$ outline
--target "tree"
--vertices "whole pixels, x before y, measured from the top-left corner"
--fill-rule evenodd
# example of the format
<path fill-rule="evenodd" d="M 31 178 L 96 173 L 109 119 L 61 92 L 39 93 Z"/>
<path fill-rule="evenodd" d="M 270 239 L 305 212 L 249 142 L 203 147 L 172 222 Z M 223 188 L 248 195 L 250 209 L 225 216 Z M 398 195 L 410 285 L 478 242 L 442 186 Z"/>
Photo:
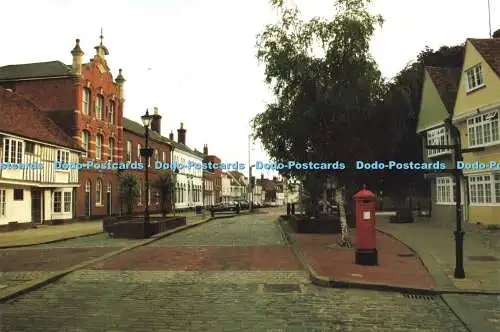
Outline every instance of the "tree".
<path fill-rule="evenodd" d="M 133 206 L 136 204 L 139 197 L 139 193 L 140 189 L 139 186 L 139 182 L 136 176 L 129 174 L 121 173 L 119 176 L 120 190 L 119 195 L 120 193 L 120 200 L 122 203 L 125 202 L 127 209 L 127 215 L 131 215 L 133 210 Z"/>
<path fill-rule="evenodd" d="M 357 159 L 375 159 L 381 157 L 373 145 L 379 135 L 372 123 L 382 109 L 380 106 L 384 91 L 383 80 L 375 62 L 369 54 L 369 43 L 377 25 L 383 21 L 380 16 L 372 15 L 365 9 L 370 0 L 340 0 L 335 3 L 336 14 L 331 21 L 317 17 L 307 22 L 301 21 L 298 8 L 288 8 L 280 0 L 272 0 L 272 4 L 281 11 L 279 23 L 267 26 L 258 37 L 258 60 L 265 64 L 265 80 L 272 88 L 277 101 L 267 105 L 266 110 L 254 118 L 254 131 L 271 158 L 279 162 L 285 162 L 289 160 L 326 162 L 340 160 L 352 163 Z M 281 172 L 299 178 L 304 184 L 312 205 L 317 205 L 319 194 L 324 188 L 320 184 L 324 184 L 332 172 L 288 170 Z M 346 194 L 354 190 L 355 171 L 351 165 L 335 175 L 339 187 L 347 186 Z"/>
<path fill-rule="evenodd" d="M 157 189 L 160 195 L 161 209 L 163 217 L 165 217 L 167 213 L 168 208 L 168 204 L 171 199 L 171 196 L 173 188 L 173 172 L 170 170 L 166 170 L 160 174 L 159 178 L 152 183 L 152 187 Z"/>

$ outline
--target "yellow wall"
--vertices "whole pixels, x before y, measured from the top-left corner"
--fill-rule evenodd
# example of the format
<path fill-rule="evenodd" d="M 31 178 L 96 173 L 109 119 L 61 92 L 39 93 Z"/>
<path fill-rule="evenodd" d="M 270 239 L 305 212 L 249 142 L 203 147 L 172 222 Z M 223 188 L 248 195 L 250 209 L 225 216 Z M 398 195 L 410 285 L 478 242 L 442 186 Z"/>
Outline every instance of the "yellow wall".
<path fill-rule="evenodd" d="M 469 208 L 469 222 L 474 224 L 478 222 L 487 225 L 491 225 L 493 224 L 500 225 L 500 206 L 477 206 L 471 205 Z"/>
<path fill-rule="evenodd" d="M 463 69 L 454 110 L 454 117 L 458 117 L 462 114 L 475 110 L 479 107 L 487 105 L 495 102 L 500 101 L 500 97 L 499 93 L 500 89 L 500 79 L 472 44 L 467 40 Z M 467 94 L 467 79 L 465 71 L 471 67 L 480 63 L 481 63 L 485 87 L 482 88 Z"/>

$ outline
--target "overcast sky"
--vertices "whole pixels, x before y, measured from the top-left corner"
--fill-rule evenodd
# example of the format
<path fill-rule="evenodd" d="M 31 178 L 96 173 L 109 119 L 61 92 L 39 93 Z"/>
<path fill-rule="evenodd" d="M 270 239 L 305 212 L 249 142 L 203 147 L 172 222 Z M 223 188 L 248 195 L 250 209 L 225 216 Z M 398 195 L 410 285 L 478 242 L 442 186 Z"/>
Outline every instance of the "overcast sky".
<path fill-rule="evenodd" d="M 58 60 L 70 64 L 75 39 L 80 38 L 86 61 L 95 54 L 94 47 L 98 44 L 101 25 L 104 30 L 104 43 L 110 51 L 108 62 L 115 77 L 120 67 L 126 79 L 126 99 L 124 115 L 138 122 L 147 107 L 158 106 L 163 118 L 162 129 L 166 137 L 172 128 L 175 134 L 181 120 L 187 130 L 187 145 L 201 150 L 204 144 L 208 144 L 209 152 L 218 155 L 224 161 L 248 162 L 248 146 L 249 120 L 263 109 L 271 95 L 263 80 L 263 68 L 258 66 L 255 56 L 256 36 L 266 24 L 275 22 L 278 16 L 266 0 L 164 0 L 16 0 L 2 2 L 0 65 Z M 489 38 L 488 0 L 422 0 L 418 1 L 374 0 L 373 11 L 384 16 L 385 22 L 383 28 L 378 30 L 372 44 L 372 53 L 385 77 L 393 77 L 427 45 L 433 48 L 462 43 L 466 37 Z M 306 17 L 323 16 L 333 12 L 333 0 L 294 0 Z M 500 0 L 491 0 L 492 31 L 500 28 Z M 257 143 L 251 161 L 268 159 Z"/>

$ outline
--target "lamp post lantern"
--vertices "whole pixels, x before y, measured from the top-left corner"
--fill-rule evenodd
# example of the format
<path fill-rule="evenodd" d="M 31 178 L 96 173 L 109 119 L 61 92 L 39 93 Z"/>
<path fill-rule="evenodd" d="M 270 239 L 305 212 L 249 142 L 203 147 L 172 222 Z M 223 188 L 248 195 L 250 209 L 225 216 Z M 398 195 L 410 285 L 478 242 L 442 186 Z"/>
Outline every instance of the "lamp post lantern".
<path fill-rule="evenodd" d="M 145 129 L 145 148 L 141 149 L 140 154 L 145 157 L 146 164 L 145 165 L 145 190 L 146 194 L 144 214 L 144 221 L 145 237 L 149 237 L 149 203 L 150 196 L 149 189 L 150 185 L 149 184 L 149 159 L 152 155 L 153 149 L 149 148 L 149 127 L 151 123 L 152 117 L 147 109 L 145 115 L 141 116 L 141 119 Z"/>

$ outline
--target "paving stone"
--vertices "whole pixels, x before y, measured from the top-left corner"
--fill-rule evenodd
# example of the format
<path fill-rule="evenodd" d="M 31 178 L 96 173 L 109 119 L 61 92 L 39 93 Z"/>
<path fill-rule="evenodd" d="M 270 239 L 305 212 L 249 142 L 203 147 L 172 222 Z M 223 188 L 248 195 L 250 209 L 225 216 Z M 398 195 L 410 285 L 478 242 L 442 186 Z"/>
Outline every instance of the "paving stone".
<path fill-rule="evenodd" d="M 124 275 L 126 282 L 115 279 L 118 272 L 106 271 L 87 271 L 63 279 L 59 282 L 2 305 L 3 319 L 2 331 L 109 331 L 264 331 L 272 330 L 299 331 L 415 331 L 467 331 L 440 300 L 428 302 L 407 299 L 399 294 L 357 290 L 329 289 L 308 285 L 305 293 L 258 293 L 256 281 L 265 282 L 270 273 L 253 272 L 249 281 L 243 282 L 240 274 L 240 283 L 232 283 L 234 274 L 212 274 L 212 281 L 206 282 L 208 274 L 200 275 L 191 274 L 191 283 L 181 284 L 171 275 L 160 281 L 130 282 L 130 274 Z M 287 281 L 303 281 L 300 277 Z M 161 276 L 157 271 L 156 278 Z"/>

